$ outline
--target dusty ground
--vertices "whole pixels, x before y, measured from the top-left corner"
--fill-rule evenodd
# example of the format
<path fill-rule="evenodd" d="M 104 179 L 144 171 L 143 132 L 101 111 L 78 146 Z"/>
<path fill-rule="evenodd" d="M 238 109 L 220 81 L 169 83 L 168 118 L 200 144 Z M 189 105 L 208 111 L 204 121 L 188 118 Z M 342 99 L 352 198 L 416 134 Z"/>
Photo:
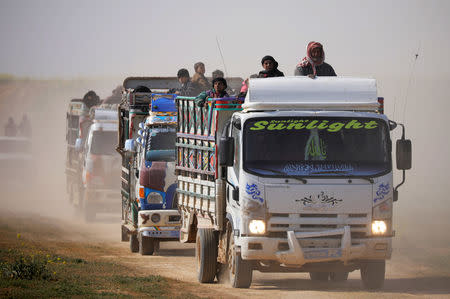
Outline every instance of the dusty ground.
<path fill-rule="evenodd" d="M 450 205 L 446 199 L 449 189 L 446 172 L 449 165 L 448 161 L 442 161 L 442 153 L 450 152 L 447 140 L 435 139 L 436 129 L 429 135 L 428 131 L 412 130 L 408 132 L 418 132 L 414 149 L 415 169 L 408 173 L 408 181 L 401 190 L 399 202 L 395 206 L 395 227 L 397 231 L 392 260 L 388 262 L 385 286 L 380 292 L 370 293 L 362 289 L 358 271 L 351 273 L 348 281 L 342 284 L 313 283 L 306 274 L 263 274 L 256 272 L 250 289 L 238 290 L 223 284 L 200 285 L 196 280 L 193 246 L 180 244 L 175 242 L 162 244 L 159 256 L 143 256 L 129 253 L 128 244 L 120 242 L 120 214 L 101 214 L 96 222 L 87 224 L 79 221 L 66 199 L 64 170 L 65 152 L 65 109 L 70 98 L 81 97 L 87 90 L 92 89 L 92 82 L 32 82 L 27 84 L 0 85 L 0 115 L 3 123 L 10 114 L 16 115 L 18 121 L 23 111 L 29 112 L 33 126 L 33 151 L 35 162 L 27 171 L 33 178 L 11 184 L 0 186 L 0 223 L 7 223 L 9 228 L 27 238 L 37 238 L 47 246 L 59 245 L 62 252 L 77 247 L 80 255 L 117 262 L 131 267 L 142 273 L 161 275 L 188 283 L 189 292 L 202 296 L 217 297 L 272 297 L 296 298 L 302 296 L 309 298 L 339 298 L 360 297 L 369 298 L 450 297 L 450 216 Z M 103 83 L 97 90 L 104 99 L 118 83 L 112 82 L 107 84 Z M 439 145 L 431 148 L 427 144 Z M 438 161 L 432 161 L 436 157 L 440 157 Z"/>

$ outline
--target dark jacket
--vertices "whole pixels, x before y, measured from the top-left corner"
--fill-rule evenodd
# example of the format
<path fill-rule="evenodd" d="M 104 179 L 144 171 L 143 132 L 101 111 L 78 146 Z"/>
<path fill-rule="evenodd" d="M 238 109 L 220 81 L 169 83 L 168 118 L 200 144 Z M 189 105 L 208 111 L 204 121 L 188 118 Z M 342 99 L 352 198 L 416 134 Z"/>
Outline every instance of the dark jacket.
<path fill-rule="evenodd" d="M 201 91 L 190 81 L 189 81 L 184 84 L 182 84 L 180 89 L 178 90 L 180 94 L 180 96 L 184 96 L 191 97 L 198 95 L 198 93 Z"/>
<path fill-rule="evenodd" d="M 276 68 L 274 70 L 268 71 L 264 70 L 259 72 L 258 77 L 259 78 L 277 77 L 283 77 L 284 75 L 284 73 L 280 71 Z"/>
<path fill-rule="evenodd" d="M 325 62 L 324 62 L 320 65 L 316 66 L 316 76 L 337 76 L 334 70 L 331 65 Z M 294 75 L 297 76 L 306 76 L 314 73 L 311 65 L 308 64 L 306 67 L 297 66 Z"/>

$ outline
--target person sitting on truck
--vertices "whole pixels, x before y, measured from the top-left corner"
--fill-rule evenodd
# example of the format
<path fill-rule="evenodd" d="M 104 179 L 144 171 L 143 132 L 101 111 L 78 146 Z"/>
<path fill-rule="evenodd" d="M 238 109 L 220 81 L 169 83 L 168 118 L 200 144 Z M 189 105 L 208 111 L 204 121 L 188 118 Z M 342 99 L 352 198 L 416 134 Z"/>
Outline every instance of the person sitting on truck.
<path fill-rule="evenodd" d="M 82 101 L 84 102 L 88 109 L 89 109 L 92 107 L 100 104 L 100 99 L 98 95 L 92 90 L 90 91 L 88 91 L 84 96 Z"/>
<path fill-rule="evenodd" d="M 203 91 L 208 89 L 210 84 L 205 76 L 204 77 L 205 71 L 205 66 L 203 62 L 198 62 L 194 64 L 195 75 L 192 78 L 192 82 L 195 86 Z"/>
<path fill-rule="evenodd" d="M 205 103 L 208 98 L 220 98 L 229 97 L 228 93 L 224 90 L 227 88 L 227 83 L 225 79 L 224 78 L 218 77 L 219 78 L 215 78 L 212 82 L 212 86 L 213 88 L 207 91 L 204 91 L 197 96 L 195 100 L 195 104 L 200 107 L 203 107 Z M 223 105 L 217 106 L 217 104 L 221 104 L 228 103 L 225 101 L 216 101 L 216 107 L 219 108 L 225 108 L 221 106 Z"/>
<path fill-rule="evenodd" d="M 183 68 L 179 70 L 177 74 L 178 80 L 181 84 L 181 88 L 175 91 L 175 94 L 182 96 L 193 96 L 197 95 L 199 91 L 192 83 L 190 79 L 190 75 L 187 69 Z"/>
<path fill-rule="evenodd" d="M 17 134 L 17 127 L 15 123 L 13 118 L 9 116 L 8 121 L 5 126 L 5 136 L 11 137 L 15 137 Z"/>
<path fill-rule="evenodd" d="M 314 78 L 317 76 L 337 76 L 332 66 L 324 61 L 325 60 L 325 56 L 322 44 L 318 42 L 311 41 L 307 47 L 307 52 L 306 57 L 304 57 L 296 67 L 294 75 L 299 76 L 309 76 L 310 78 Z"/>
<path fill-rule="evenodd" d="M 220 77 L 220 78 L 224 78 L 224 72 L 218 69 L 212 72 L 212 78 L 213 80 Z"/>
<path fill-rule="evenodd" d="M 30 138 L 32 134 L 32 131 L 31 124 L 27 116 L 27 114 L 23 114 L 23 117 L 21 122 L 18 127 L 19 131 L 19 135 L 21 136 Z"/>
<path fill-rule="evenodd" d="M 260 71 L 258 75 L 258 78 L 279 77 L 283 77 L 284 73 L 278 70 L 278 63 L 272 56 L 268 55 L 266 55 L 261 59 L 261 63 L 264 69 L 264 70 Z"/>

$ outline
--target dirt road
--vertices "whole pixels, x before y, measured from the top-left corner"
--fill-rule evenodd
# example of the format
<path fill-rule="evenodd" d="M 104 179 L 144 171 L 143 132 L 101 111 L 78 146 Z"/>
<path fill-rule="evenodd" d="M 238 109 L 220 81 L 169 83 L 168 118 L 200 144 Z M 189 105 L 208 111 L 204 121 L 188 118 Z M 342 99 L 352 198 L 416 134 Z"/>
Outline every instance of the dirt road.
<path fill-rule="evenodd" d="M 130 267 L 142 274 L 160 275 L 189 283 L 194 287 L 188 292 L 199 296 L 244 298 L 248 297 L 261 298 L 296 298 L 300 297 L 311 298 L 347 298 L 351 297 L 378 298 L 388 298 L 425 297 L 448 298 L 450 294 L 450 277 L 449 270 L 445 264 L 440 266 L 414 262 L 410 251 L 403 248 L 396 248 L 392 260 L 388 263 L 385 286 L 380 292 L 367 292 L 362 287 L 358 271 L 351 272 L 348 282 L 342 283 L 326 283 L 312 282 L 307 274 L 271 274 L 255 272 L 251 289 L 232 289 L 227 283 L 199 284 L 196 278 L 196 269 L 193 244 L 181 244 L 177 242 L 162 243 L 160 251 L 156 256 L 144 256 L 130 253 L 127 241 L 122 244 L 119 240 L 119 215 L 109 214 L 100 214 L 95 222 L 85 223 L 78 219 L 66 203 L 48 198 L 36 206 L 26 200 L 25 203 L 34 207 L 32 212 L 19 215 L 22 220 L 17 221 L 17 204 L 4 205 L 1 210 L 1 222 L 6 223 L 18 233 L 23 233 L 25 238 L 33 238 L 38 239 L 46 245 L 51 247 L 53 242 L 67 246 L 82 247 L 86 248 L 84 255 L 88 254 L 92 257 L 120 263 Z M 65 211 L 56 218 L 52 214 L 52 210 Z M 32 232 L 27 234 L 22 232 L 29 230 L 29 226 L 33 226 Z M 429 249 L 425 254 L 437 258 Z"/>

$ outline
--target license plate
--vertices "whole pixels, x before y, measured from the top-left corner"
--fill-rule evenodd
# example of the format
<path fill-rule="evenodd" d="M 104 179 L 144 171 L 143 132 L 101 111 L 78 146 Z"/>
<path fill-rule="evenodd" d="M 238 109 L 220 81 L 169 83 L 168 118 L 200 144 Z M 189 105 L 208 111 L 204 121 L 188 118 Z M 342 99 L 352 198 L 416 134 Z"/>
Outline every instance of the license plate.
<path fill-rule="evenodd" d="M 306 251 L 304 251 L 304 255 L 305 259 L 314 259 L 333 258 L 340 258 L 342 255 L 342 249 L 338 248 L 335 248 L 331 249 L 318 249 Z"/>

